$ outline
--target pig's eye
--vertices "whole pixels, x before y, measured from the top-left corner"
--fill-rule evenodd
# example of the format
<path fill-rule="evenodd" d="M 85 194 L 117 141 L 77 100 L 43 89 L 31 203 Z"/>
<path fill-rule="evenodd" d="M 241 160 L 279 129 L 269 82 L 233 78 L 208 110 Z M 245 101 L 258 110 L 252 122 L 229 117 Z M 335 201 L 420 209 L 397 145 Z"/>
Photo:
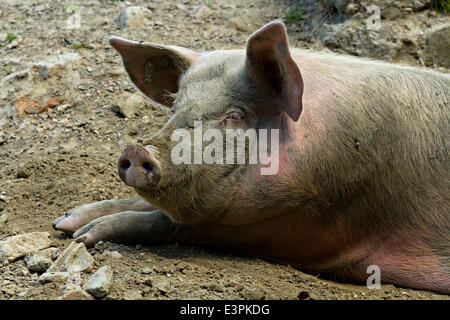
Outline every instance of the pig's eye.
<path fill-rule="evenodd" d="M 232 111 L 227 114 L 225 120 L 223 121 L 228 122 L 240 122 L 242 120 L 243 116 L 242 114 L 236 111 Z"/>

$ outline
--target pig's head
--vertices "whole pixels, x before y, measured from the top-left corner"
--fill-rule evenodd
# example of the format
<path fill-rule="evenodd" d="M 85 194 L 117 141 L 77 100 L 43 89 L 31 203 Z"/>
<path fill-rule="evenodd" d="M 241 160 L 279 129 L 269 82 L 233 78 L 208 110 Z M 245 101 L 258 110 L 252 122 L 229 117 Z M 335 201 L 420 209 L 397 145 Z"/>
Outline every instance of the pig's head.
<path fill-rule="evenodd" d="M 144 95 L 154 101 L 171 108 L 173 114 L 167 123 L 145 146 L 129 146 L 122 154 L 118 162 L 119 175 L 125 183 L 135 188 L 138 194 L 169 215 L 179 223 L 198 223 L 216 220 L 226 213 L 235 200 L 245 198 L 246 186 L 260 179 L 259 164 L 231 164 L 207 163 L 196 164 L 194 150 L 191 155 L 192 163 L 175 164 L 172 157 L 172 150 L 179 142 L 170 138 L 176 129 L 194 138 L 195 126 L 201 122 L 202 130 L 216 129 L 223 134 L 223 155 L 225 159 L 226 139 L 226 129 L 279 129 L 280 139 L 285 137 L 284 127 L 288 127 L 290 122 L 298 120 L 302 109 L 303 82 L 298 68 L 290 55 L 285 27 L 281 22 L 275 21 L 266 25 L 251 35 L 247 42 L 246 50 L 231 50 L 200 53 L 181 47 L 129 41 L 118 37 L 110 37 L 109 42 L 122 56 L 125 68 L 131 80 Z M 203 151 L 208 144 L 207 140 L 201 146 Z"/>

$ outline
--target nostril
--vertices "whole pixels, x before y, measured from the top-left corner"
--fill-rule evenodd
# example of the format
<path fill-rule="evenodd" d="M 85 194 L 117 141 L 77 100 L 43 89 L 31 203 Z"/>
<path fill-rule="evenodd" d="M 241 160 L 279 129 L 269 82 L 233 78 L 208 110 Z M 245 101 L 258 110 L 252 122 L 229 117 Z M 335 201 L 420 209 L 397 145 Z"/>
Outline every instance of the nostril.
<path fill-rule="evenodd" d="M 142 166 L 143 166 L 143 167 L 146 171 L 148 174 L 153 175 L 153 169 L 152 165 L 148 162 L 144 162 Z"/>
<path fill-rule="evenodd" d="M 131 162 L 127 159 L 124 159 L 120 161 L 119 164 L 120 169 L 125 170 L 126 170 L 131 166 Z"/>

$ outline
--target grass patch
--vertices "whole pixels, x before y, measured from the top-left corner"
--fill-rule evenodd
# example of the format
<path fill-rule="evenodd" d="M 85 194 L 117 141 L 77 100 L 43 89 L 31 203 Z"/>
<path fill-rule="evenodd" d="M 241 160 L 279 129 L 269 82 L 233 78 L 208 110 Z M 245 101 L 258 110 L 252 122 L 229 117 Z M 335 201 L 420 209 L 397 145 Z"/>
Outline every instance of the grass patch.
<path fill-rule="evenodd" d="M 81 48 L 84 48 L 85 46 L 86 45 L 82 44 L 73 43 L 72 46 L 73 49 L 77 50 Z"/>
<path fill-rule="evenodd" d="M 450 11 L 450 0 L 433 0 L 433 9 L 438 12 L 444 12 L 449 13 Z"/>
<path fill-rule="evenodd" d="M 302 7 L 297 3 L 294 8 L 293 8 L 287 12 L 286 13 L 284 17 L 285 20 L 290 23 L 295 22 L 297 22 L 301 20 L 302 11 Z"/>
<path fill-rule="evenodd" d="M 213 8 L 212 1 L 210 0 L 206 0 L 205 2 L 207 7 L 211 9 Z"/>
<path fill-rule="evenodd" d="M 7 65 L 2 67 L 2 71 L 3 71 L 8 74 L 10 74 L 12 72 L 12 68 L 11 65 Z"/>
<path fill-rule="evenodd" d="M 6 41 L 9 43 L 10 43 L 16 39 L 18 39 L 16 38 L 18 37 L 13 34 L 8 32 L 6 37 Z"/>

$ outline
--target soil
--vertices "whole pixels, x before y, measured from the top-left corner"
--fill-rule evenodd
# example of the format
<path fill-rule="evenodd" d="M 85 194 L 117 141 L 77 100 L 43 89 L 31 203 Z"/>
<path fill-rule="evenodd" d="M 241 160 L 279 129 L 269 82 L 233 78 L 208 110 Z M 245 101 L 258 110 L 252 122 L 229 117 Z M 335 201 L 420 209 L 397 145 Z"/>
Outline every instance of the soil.
<path fill-rule="evenodd" d="M 124 2 L 112 0 L 81 0 L 74 5 L 67 1 L 27 0 L 3 0 L 0 13 L 0 109 L 0 215 L 8 219 L 0 223 L 0 239 L 27 232 L 49 231 L 56 247 L 62 250 L 73 240 L 51 228 L 51 221 L 75 206 L 95 201 L 136 196 L 134 190 L 123 185 L 116 172 L 116 161 L 126 145 L 142 142 L 166 121 L 169 113 L 164 107 L 142 100 L 131 111 L 114 107 L 126 95 L 136 92 L 124 71 L 119 55 L 107 45 L 107 35 L 118 35 L 129 39 L 179 45 L 199 50 L 243 48 L 249 35 L 265 23 L 278 18 L 284 19 L 287 25 L 291 46 L 366 56 L 448 71 L 425 56 L 426 33 L 436 25 L 449 22 L 448 12 L 434 10 L 429 4 L 419 10 L 406 10 L 399 5 L 410 1 L 396 1 L 399 12 L 382 20 L 387 29 L 400 31 L 396 33 L 398 40 L 381 42 L 385 49 L 372 51 L 365 41 L 351 42 L 367 15 L 362 11 L 352 17 L 345 9 L 321 7 L 315 1 L 274 1 L 264 0 L 242 1 L 210 0 L 181 1 L 165 0 Z M 289 266 L 198 247 L 175 245 L 149 247 L 106 244 L 89 249 L 95 260 L 96 269 L 104 265 L 110 265 L 115 273 L 108 299 L 450 299 L 447 295 L 386 285 L 377 290 L 371 290 L 362 285 L 338 283 L 304 273 Z M 42 284 L 37 283 L 38 274 L 29 272 L 22 259 L 0 267 L 0 299 L 59 299 L 63 294 L 61 286 L 54 283 Z M 118 17 L 123 8 L 131 5 L 147 7 L 153 13 L 148 25 L 139 29 L 121 29 Z M 47 75 L 39 65 L 64 54 L 75 54 L 76 58 L 65 62 Z M 66 29 L 67 19 L 79 12 L 80 29 Z M 346 1 L 356 4 L 359 11 L 364 1 Z M 416 25 L 416 29 L 407 29 L 406 25 Z M 422 28 L 420 35 L 413 32 L 418 28 Z M 382 38 L 383 31 L 374 35 Z M 83 273 L 83 280 L 91 274 Z M 111 255 L 111 250 L 121 253 Z"/>

